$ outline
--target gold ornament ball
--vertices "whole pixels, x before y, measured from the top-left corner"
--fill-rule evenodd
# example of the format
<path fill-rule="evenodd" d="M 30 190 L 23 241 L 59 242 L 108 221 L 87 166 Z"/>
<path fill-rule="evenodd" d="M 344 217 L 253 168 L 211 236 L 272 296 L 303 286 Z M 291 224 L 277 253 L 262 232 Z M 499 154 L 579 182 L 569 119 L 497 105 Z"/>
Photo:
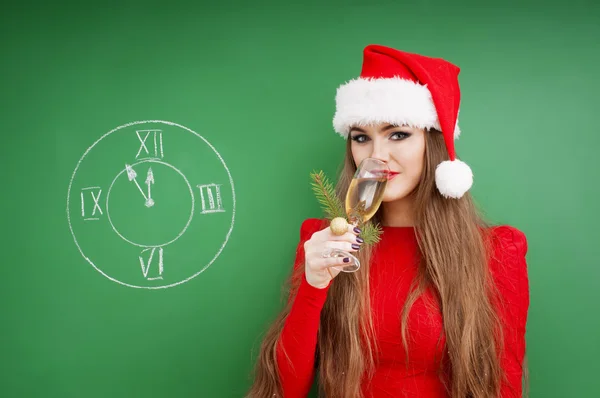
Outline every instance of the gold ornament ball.
<path fill-rule="evenodd" d="M 333 234 L 337 236 L 340 236 L 344 234 L 348 231 L 348 225 L 347 220 L 341 217 L 337 217 L 332 220 L 330 224 L 330 228 Z"/>

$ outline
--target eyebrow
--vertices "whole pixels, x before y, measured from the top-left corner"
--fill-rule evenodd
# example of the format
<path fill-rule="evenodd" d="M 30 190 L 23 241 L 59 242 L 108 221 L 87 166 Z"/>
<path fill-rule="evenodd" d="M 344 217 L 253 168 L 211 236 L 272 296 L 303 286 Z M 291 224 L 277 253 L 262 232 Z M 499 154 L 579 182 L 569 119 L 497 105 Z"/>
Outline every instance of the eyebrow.
<path fill-rule="evenodd" d="M 390 124 L 389 124 L 380 130 L 382 131 L 380 132 L 384 132 L 388 130 L 394 128 L 399 127 L 401 126 Z M 358 127 L 353 127 L 350 129 L 350 133 L 355 130 L 360 132 L 362 133 L 366 133 L 366 131 Z"/>

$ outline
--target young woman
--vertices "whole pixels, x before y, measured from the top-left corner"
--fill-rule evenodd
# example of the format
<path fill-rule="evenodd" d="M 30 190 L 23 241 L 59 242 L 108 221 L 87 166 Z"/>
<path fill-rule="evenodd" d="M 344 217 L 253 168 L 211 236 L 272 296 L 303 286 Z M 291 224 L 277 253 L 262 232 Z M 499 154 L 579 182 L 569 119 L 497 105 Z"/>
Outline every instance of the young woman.
<path fill-rule="evenodd" d="M 289 282 L 290 292 L 287 304 L 269 330 L 262 344 L 249 397 L 306 397 L 316 376 L 322 395 L 329 398 L 370 397 L 522 397 L 524 369 L 526 324 L 529 304 L 529 290 L 526 259 L 527 243 L 525 235 L 513 226 L 489 226 L 479 214 L 468 191 L 473 182 L 470 167 L 455 157 L 454 142 L 460 132 L 457 121 L 460 97 L 458 82 L 459 68 L 445 60 L 417 55 L 378 45 L 365 47 L 361 76 L 338 88 L 334 124 L 336 132 L 346 139 L 346 160 L 336 187 L 339 197 L 343 200 L 357 166 L 367 156 L 386 162 L 391 172 L 381 207 L 371 221 L 382 225 L 383 232 L 377 245 L 361 247 L 360 231 L 352 224 L 344 236 L 333 235 L 327 220 L 307 219 L 302 223 L 293 271 Z M 361 262 L 361 268 L 355 273 L 341 273 L 330 267 L 345 264 L 341 258 L 326 258 L 322 255 L 328 247 L 353 252 Z"/>

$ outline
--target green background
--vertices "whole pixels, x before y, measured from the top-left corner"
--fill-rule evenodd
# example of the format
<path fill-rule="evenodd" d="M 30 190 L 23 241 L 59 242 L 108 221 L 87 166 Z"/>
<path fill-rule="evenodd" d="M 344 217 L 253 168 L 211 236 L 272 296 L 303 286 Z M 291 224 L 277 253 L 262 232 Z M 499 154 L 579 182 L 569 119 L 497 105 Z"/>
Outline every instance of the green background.
<path fill-rule="evenodd" d="M 263 332 L 281 306 L 281 284 L 291 268 L 302 219 L 322 215 L 310 189 L 309 172 L 321 169 L 333 177 L 343 156 L 344 142 L 331 130 L 336 86 L 359 75 L 363 46 L 377 43 L 447 59 L 461 66 L 461 137 L 457 144 L 458 156 L 471 166 L 476 177 L 472 192 L 490 221 L 515 225 L 528 235 L 531 300 L 527 337 L 532 397 L 600 397 L 600 288 L 598 213 L 598 119 L 600 8 L 596 1 L 541 2 L 429 1 L 236 2 L 39 2 L 3 3 L 0 14 L 2 146 L 2 283 L 0 396 L 16 397 L 241 397 L 250 384 L 249 376 Z M 75 245 L 67 220 L 67 194 L 72 173 L 85 150 L 104 134 L 126 123 L 150 119 L 165 120 L 186 126 L 206 138 L 221 153 L 235 183 L 235 224 L 224 250 L 206 270 L 185 283 L 166 289 L 136 289 L 108 280 L 86 261 Z M 192 266 L 206 260 L 206 245 L 226 222 L 190 232 L 179 248 L 180 264 Z M 119 255 L 113 266 L 136 266 L 136 251 L 128 254 L 107 244 L 103 248 Z M 173 164 L 184 164 L 193 148 L 168 153 Z M 214 172 L 214 163 L 202 160 L 196 171 Z M 233 217 L 232 191 L 228 195 L 227 217 Z M 108 152 L 102 162 L 123 164 Z"/>

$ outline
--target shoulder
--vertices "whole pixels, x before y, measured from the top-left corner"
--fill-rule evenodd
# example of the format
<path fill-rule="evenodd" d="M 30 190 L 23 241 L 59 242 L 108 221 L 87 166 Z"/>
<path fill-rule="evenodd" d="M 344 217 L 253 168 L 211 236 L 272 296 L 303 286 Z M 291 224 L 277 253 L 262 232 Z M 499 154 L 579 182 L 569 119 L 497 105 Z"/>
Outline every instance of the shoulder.
<path fill-rule="evenodd" d="M 528 250 L 528 245 L 527 238 L 524 232 L 510 225 L 501 225 L 488 228 L 490 270 L 491 274 L 504 302 L 510 305 L 515 306 L 514 310 L 520 312 L 527 309 L 529 302 L 529 287 L 527 263 L 526 257 Z"/>
<path fill-rule="evenodd" d="M 497 226 L 489 227 L 488 234 L 491 245 L 496 254 L 511 257 L 522 257 L 526 256 L 528 249 L 528 243 L 527 238 L 524 232 L 513 226 L 507 225 L 501 225 Z"/>

